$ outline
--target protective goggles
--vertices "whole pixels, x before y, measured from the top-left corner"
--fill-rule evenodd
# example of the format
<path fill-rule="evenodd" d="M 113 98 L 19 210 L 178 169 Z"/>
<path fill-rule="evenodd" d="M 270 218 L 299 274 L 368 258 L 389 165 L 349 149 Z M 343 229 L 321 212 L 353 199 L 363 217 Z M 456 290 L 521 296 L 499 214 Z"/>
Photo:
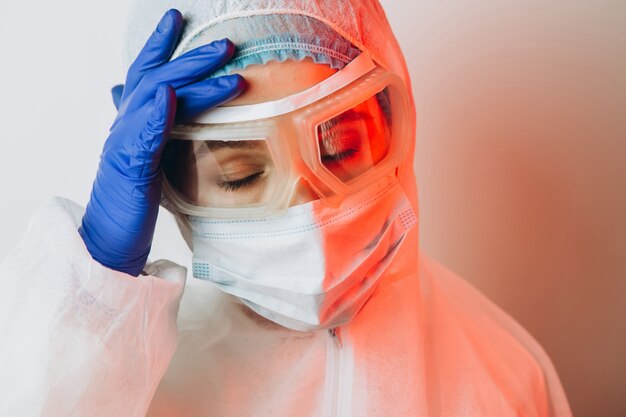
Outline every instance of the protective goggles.
<path fill-rule="evenodd" d="M 312 88 L 280 100 L 251 105 L 215 108 L 202 114 L 191 123 L 174 126 L 163 156 L 164 196 L 180 213 L 211 218 L 246 218 L 279 215 L 292 205 L 299 187 L 305 186 L 318 199 L 331 206 L 338 206 L 345 197 L 355 193 L 385 176 L 391 175 L 407 156 L 409 138 L 412 133 L 410 100 L 405 85 L 399 77 L 378 66 L 364 53 L 346 67 Z"/>

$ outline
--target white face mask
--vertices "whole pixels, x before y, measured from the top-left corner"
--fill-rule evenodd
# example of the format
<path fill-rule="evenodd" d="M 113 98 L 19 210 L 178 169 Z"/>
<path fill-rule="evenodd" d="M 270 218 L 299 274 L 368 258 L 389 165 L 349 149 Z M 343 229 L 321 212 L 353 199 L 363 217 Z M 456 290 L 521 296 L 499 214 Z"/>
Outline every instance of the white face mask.
<path fill-rule="evenodd" d="M 344 200 L 339 208 L 332 208 L 316 201 L 290 208 L 285 216 L 270 218 L 226 220 L 214 220 L 193 216 L 189 217 L 193 238 L 193 277 L 211 281 L 225 292 L 237 297 L 259 315 L 290 329 L 304 331 L 333 328 L 348 323 L 366 302 L 402 244 L 404 237 L 418 221 L 411 206 L 395 177 L 387 177 L 381 181 Z"/>

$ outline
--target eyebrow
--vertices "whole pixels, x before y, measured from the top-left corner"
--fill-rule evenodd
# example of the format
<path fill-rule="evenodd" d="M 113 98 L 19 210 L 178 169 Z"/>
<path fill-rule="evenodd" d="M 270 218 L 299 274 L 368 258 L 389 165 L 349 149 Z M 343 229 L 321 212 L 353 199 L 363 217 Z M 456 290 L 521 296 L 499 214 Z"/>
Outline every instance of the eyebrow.
<path fill-rule="evenodd" d="M 221 149 L 255 149 L 263 146 L 263 140 L 246 140 L 224 141 L 208 141 L 204 141 L 204 142 L 209 150 L 213 151 Z"/>
<path fill-rule="evenodd" d="M 353 110 L 354 109 L 350 109 L 341 114 L 330 119 L 325 122 L 321 123 L 319 126 L 325 129 L 331 129 L 340 124 L 344 122 L 347 122 L 372 119 L 373 117 L 370 112 Z"/>

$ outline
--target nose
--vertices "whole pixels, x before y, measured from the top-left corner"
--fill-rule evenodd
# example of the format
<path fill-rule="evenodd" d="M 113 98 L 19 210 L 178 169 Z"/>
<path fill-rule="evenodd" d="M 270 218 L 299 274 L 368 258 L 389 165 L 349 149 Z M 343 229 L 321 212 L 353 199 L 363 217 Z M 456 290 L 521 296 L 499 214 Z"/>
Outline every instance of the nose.
<path fill-rule="evenodd" d="M 319 197 L 307 181 L 303 179 L 299 179 L 295 187 L 291 200 L 289 204 L 290 207 L 298 205 L 303 204 L 319 199 Z"/>

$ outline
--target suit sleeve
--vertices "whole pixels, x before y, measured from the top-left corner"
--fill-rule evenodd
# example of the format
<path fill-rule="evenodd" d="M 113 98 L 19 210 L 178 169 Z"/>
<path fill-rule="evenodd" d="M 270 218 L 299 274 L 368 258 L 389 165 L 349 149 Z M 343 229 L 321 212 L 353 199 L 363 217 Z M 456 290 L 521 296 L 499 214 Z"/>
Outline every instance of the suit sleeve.
<path fill-rule="evenodd" d="M 151 268 L 153 275 L 135 277 L 108 269 L 92 259 L 77 231 L 84 210 L 70 201 L 55 197 L 34 216 L 22 241 L 0 264 L 0 416 L 40 416 L 44 417 L 69 416 L 144 417 L 157 387 L 167 368 L 176 348 L 177 340 L 176 320 L 186 277 L 186 269 L 166 262 Z"/>

